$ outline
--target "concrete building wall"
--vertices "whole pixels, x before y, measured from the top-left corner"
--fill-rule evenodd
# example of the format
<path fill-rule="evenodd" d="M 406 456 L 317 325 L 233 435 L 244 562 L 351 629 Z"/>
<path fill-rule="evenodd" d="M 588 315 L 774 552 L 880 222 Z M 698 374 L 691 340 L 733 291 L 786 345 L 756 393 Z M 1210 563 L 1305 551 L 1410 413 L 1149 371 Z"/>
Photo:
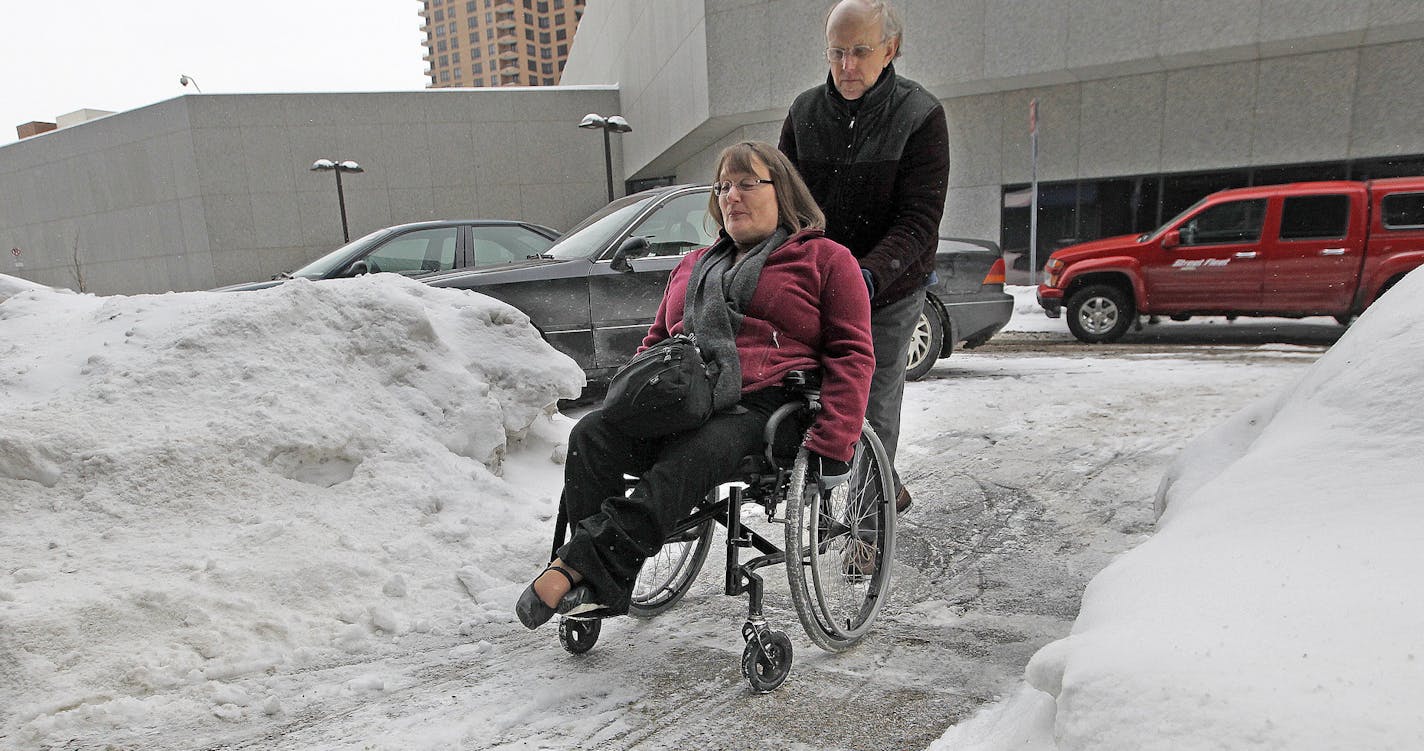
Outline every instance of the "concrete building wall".
<path fill-rule="evenodd" d="M 602 87 L 557 89 L 453 90 L 366 94 L 190 95 L 35 137 L 0 148 L 0 246 L 22 248 L 25 268 L 3 270 L 43 283 L 76 288 L 82 275 L 88 292 L 125 293 L 199 289 L 265 278 L 308 262 L 343 242 L 334 173 L 310 172 L 310 164 L 320 158 L 358 161 L 366 172 L 342 176 L 351 238 L 391 224 L 442 218 L 514 218 L 566 229 L 604 204 L 605 169 L 600 135 L 575 127 L 585 112 L 618 113 L 617 91 Z M 612 143 L 615 166 L 621 158 L 621 142 Z"/>
<path fill-rule="evenodd" d="M 1002 185 L 1029 180 L 1031 163 L 1026 110 L 1032 97 L 1040 99 L 1039 179 L 1044 181 L 1424 153 L 1424 102 L 1410 95 L 1410 77 L 1424 62 L 1424 4 L 1402 0 L 1204 0 L 1188 3 L 1096 0 L 900 0 L 906 32 L 899 73 L 923 84 L 944 101 L 952 140 L 950 188 L 942 231 L 997 239 Z M 825 80 L 823 21 L 827 0 L 678 0 L 669 4 L 606 0 L 589 4 L 583 23 L 599 33 L 578 35 L 564 79 L 620 84 L 624 112 L 636 130 L 627 138 L 626 177 L 674 176 L 681 181 L 706 181 L 719 148 L 742 137 L 775 141 L 787 106 L 798 92 Z M 669 25 L 656 22 L 659 14 L 673 15 L 702 44 L 667 44 Z M 697 71 L 700 65 L 709 72 L 704 94 L 699 81 L 656 77 L 661 70 Z M 676 125 L 644 113 L 679 112 Z"/>

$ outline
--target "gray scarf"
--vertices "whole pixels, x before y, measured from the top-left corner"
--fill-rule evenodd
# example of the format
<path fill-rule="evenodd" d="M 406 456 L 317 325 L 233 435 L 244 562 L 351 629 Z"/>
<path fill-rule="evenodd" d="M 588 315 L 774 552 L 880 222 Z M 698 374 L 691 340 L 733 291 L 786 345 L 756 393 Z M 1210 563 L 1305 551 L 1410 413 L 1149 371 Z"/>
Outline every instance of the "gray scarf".
<path fill-rule="evenodd" d="M 767 257 L 788 239 L 786 228 L 778 227 L 769 237 L 747 252 L 741 260 L 734 263 L 736 249 L 732 240 L 724 235 L 696 262 L 690 276 L 683 317 L 684 330 L 693 335 L 705 358 L 714 363 L 718 374 L 713 399 L 714 411 L 721 411 L 739 403 L 742 377 L 735 338 L 756 288 Z"/>

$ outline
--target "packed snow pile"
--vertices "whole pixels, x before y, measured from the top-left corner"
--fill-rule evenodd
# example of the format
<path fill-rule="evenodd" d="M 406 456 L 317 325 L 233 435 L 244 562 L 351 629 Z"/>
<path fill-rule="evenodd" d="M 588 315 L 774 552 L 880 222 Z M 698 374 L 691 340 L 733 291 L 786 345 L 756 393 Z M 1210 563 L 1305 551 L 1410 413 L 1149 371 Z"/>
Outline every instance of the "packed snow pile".
<path fill-rule="evenodd" d="M 260 292 L 98 297 L 6 284 L 0 312 L 0 737 L 39 744 L 67 738 L 66 726 L 123 727 L 176 712 L 274 713 L 273 699 L 224 687 L 233 677 L 297 670 L 344 653 L 376 651 L 405 634 L 478 633 L 484 623 L 512 621 L 509 587 L 528 576 L 530 553 L 545 547 L 550 499 L 533 499 L 499 479 L 506 452 L 549 419 L 557 400 L 578 395 L 583 371 L 544 342 L 521 312 L 479 294 L 432 288 L 391 274 L 320 283 L 299 280 Z"/>
<path fill-rule="evenodd" d="M 1169 470 L 1158 492 L 1159 532 L 1099 574 L 1088 587 L 1071 636 L 1044 648 L 1030 661 L 1021 693 L 950 730 L 933 749 L 1092 749 L 1096 751 L 1227 749 L 1424 749 L 1424 646 L 1424 601 L 1417 595 L 1424 566 L 1424 487 L 1418 467 L 1424 452 L 1424 307 L 1424 273 L 1414 272 L 1374 305 L 1306 375 L 1189 444 Z"/>

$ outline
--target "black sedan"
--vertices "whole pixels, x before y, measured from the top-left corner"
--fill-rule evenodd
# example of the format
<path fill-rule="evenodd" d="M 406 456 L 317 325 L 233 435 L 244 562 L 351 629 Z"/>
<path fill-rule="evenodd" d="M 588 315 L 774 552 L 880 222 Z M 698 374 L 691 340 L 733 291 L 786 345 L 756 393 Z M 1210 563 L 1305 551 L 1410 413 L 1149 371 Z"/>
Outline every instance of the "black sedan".
<path fill-rule="evenodd" d="M 380 229 L 349 243 L 294 271 L 280 273 L 271 280 L 222 287 L 217 291 L 246 291 L 274 286 L 286 280 L 299 277 L 315 280 L 350 277 L 367 273 L 392 272 L 414 276 L 454 270 L 500 265 L 535 257 L 547 251 L 560 235 L 556 230 L 537 224 L 507 220 L 438 220 L 397 225 Z"/>
<path fill-rule="evenodd" d="M 653 189 L 616 200 L 571 229 L 541 257 L 499 267 L 425 276 L 420 281 L 436 286 L 474 290 L 498 298 L 524 311 L 552 345 L 573 358 L 594 382 L 603 380 L 631 357 L 653 321 L 671 270 L 687 252 L 713 243 L 717 229 L 707 210 L 711 187 L 683 185 Z M 949 354 L 957 341 L 976 347 L 1004 326 L 1012 310 L 1012 297 L 1003 291 L 1001 258 L 992 242 L 942 240 L 937 261 L 938 283 L 931 288 L 910 362 L 913 367 Z M 988 272 L 997 267 L 997 280 Z"/>
<path fill-rule="evenodd" d="M 937 359 L 949 357 L 957 344 L 969 349 L 982 345 L 1005 326 L 1012 315 L 1013 297 L 1004 291 L 1005 266 L 999 245 L 985 240 L 940 237 L 937 248 L 935 281 L 927 290 L 925 307 L 911 340 L 907 361 L 907 380 L 918 380 L 928 373 Z"/>

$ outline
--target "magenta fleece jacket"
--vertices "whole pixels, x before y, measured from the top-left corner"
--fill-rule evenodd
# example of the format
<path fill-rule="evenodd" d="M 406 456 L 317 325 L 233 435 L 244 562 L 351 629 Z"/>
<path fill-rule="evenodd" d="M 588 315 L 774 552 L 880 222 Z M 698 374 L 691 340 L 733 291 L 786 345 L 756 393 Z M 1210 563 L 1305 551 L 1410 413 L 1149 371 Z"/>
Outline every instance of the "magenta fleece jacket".
<path fill-rule="evenodd" d="M 836 460 L 849 461 L 862 427 L 875 362 L 870 329 L 870 304 L 866 286 L 857 261 L 844 246 L 826 238 L 820 230 L 805 230 L 793 236 L 769 255 L 741 327 L 735 337 L 742 373 L 742 394 L 778 385 L 789 371 L 817 369 L 822 373 L 822 408 L 805 441 L 808 449 Z M 683 331 L 682 316 L 690 273 L 707 248 L 690 252 L 672 272 L 655 320 L 639 350 Z"/>

